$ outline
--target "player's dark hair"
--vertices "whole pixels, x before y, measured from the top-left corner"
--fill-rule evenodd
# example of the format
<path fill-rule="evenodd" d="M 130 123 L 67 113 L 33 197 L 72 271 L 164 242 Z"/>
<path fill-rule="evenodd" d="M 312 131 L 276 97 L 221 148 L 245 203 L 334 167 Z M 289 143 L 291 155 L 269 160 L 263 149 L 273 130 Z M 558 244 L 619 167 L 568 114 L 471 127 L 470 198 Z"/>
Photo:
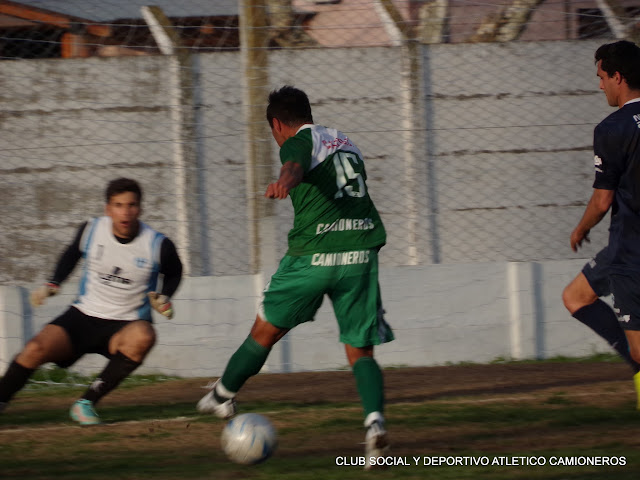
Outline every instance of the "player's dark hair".
<path fill-rule="evenodd" d="M 140 204 L 142 200 L 142 190 L 139 184 L 134 180 L 126 178 L 116 178 L 108 183 L 105 193 L 106 201 L 108 204 L 112 196 L 123 193 L 127 192 L 131 192 L 137 195 L 138 201 Z"/>
<path fill-rule="evenodd" d="M 294 127 L 304 123 L 313 123 L 313 119 L 309 100 L 305 92 L 292 86 L 286 85 L 279 89 L 271 92 L 268 98 L 268 102 L 266 116 L 270 126 L 273 126 L 273 119 L 276 118 L 281 122 L 288 126 Z"/>
<path fill-rule="evenodd" d="M 617 71 L 625 79 L 630 89 L 635 90 L 640 90 L 640 48 L 634 43 L 626 40 L 622 40 L 600 46 L 595 53 L 595 62 L 602 60 L 600 67 L 611 78 Z"/>

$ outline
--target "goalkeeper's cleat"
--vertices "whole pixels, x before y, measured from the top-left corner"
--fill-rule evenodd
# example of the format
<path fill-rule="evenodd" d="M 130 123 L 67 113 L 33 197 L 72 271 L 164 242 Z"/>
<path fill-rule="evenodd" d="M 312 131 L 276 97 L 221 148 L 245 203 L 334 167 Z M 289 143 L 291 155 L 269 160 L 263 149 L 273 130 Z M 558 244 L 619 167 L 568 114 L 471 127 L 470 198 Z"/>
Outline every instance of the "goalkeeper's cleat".
<path fill-rule="evenodd" d="M 376 460 L 389 454 L 390 448 L 387 432 L 384 428 L 382 416 L 378 414 L 380 416 L 368 424 L 365 439 L 365 470 L 380 469 L 387 468 L 382 464 L 378 464 Z"/>
<path fill-rule="evenodd" d="M 637 410 L 640 410 L 640 372 L 639 372 L 634 375 L 634 380 L 635 388 L 637 396 L 637 402 L 636 406 Z"/>
<path fill-rule="evenodd" d="M 232 417 L 236 414 L 236 403 L 233 397 L 220 401 L 216 397 L 216 389 L 220 386 L 223 390 L 224 388 L 220 383 L 220 378 L 212 386 L 210 391 L 205 396 L 201 398 L 197 405 L 197 410 L 202 413 L 211 413 L 222 419 L 228 419 Z"/>
<path fill-rule="evenodd" d="M 91 401 L 84 399 L 80 399 L 74 403 L 70 410 L 70 415 L 72 419 L 82 425 L 95 425 L 101 423 L 100 419 L 93 407 L 93 403 Z"/>

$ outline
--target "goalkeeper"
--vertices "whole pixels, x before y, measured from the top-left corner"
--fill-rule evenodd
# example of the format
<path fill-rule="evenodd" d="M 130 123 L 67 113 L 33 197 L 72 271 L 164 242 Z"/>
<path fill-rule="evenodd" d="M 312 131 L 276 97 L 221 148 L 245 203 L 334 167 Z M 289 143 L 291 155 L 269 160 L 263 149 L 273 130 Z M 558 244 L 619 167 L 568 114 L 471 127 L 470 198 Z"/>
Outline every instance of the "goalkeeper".
<path fill-rule="evenodd" d="M 140 365 L 155 343 L 156 335 L 152 324 L 151 307 L 170 319 L 173 314 L 170 298 L 178 288 L 182 274 L 182 265 L 173 242 L 140 221 L 142 190 L 136 181 L 124 177 L 109 182 L 106 191 L 105 216 L 91 219 L 80 227 L 71 245 L 64 251 L 49 282 L 32 293 L 31 301 L 34 306 L 42 305 L 46 298 L 57 293 L 60 285 L 71 273 L 81 257 L 85 260 L 77 298 L 67 310 L 41 330 L 12 361 L 0 382 L 0 412 L 25 384 L 34 371 L 42 364 L 52 362 L 63 368 L 70 367 L 86 353 L 99 353 L 110 360 L 82 397 L 70 409 L 71 418 L 82 425 L 97 424 L 101 421 L 94 408 L 97 402 L 116 387 Z M 162 291 L 155 292 L 158 274 L 163 274 Z"/>

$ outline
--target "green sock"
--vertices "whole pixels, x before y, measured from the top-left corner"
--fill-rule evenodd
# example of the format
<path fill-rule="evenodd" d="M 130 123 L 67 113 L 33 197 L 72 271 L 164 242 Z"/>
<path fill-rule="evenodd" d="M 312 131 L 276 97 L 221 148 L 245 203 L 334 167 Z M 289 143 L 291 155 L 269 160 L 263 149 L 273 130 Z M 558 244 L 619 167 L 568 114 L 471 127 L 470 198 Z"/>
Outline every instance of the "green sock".
<path fill-rule="evenodd" d="M 247 379 L 256 374 L 260 371 L 266 360 L 271 349 L 264 347 L 258 343 L 249 335 L 242 344 L 231 357 L 228 363 L 221 379 L 221 383 L 227 390 L 237 393 L 247 380 Z"/>
<path fill-rule="evenodd" d="M 378 412 L 382 413 L 384 408 L 384 389 L 382 372 L 378 364 L 374 358 L 365 356 L 358 359 L 354 364 L 352 368 L 356 381 L 357 389 L 361 398 L 365 419 L 371 412 Z"/>

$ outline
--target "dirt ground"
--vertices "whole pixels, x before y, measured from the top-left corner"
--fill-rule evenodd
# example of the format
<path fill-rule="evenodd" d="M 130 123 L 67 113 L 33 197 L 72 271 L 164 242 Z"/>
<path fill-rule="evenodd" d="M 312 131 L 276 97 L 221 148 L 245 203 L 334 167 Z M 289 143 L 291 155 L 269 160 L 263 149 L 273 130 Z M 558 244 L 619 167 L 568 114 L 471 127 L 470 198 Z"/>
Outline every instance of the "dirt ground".
<path fill-rule="evenodd" d="M 558 363 L 450 366 L 390 369 L 384 371 L 386 400 L 388 404 L 471 397 L 478 399 L 494 397 L 516 397 L 523 394 L 547 396 L 555 392 L 564 392 L 571 395 L 590 393 L 583 401 L 596 404 L 612 402 L 609 393 L 618 391 L 617 400 L 623 397 L 631 402 L 635 397 L 631 370 L 627 365 L 620 363 Z M 357 393 L 353 376 L 350 371 L 334 372 L 309 372 L 290 374 L 261 374 L 250 379 L 238 395 L 237 401 L 266 401 L 299 403 L 346 402 L 357 401 Z M 188 379 L 183 381 L 157 384 L 137 389 L 133 392 L 117 391 L 103 401 L 105 405 L 140 400 L 146 403 L 196 401 L 204 394 L 206 381 L 202 379 Z"/>
<path fill-rule="evenodd" d="M 501 401 L 516 400 L 524 395 L 530 399 L 561 393 L 572 397 L 575 401 L 598 405 L 607 405 L 623 401 L 632 402 L 635 398 L 631 369 L 625 364 L 613 362 L 587 362 L 583 363 L 545 362 L 546 363 L 473 365 L 403 368 L 384 370 L 385 391 L 387 405 L 442 400 L 454 400 Z M 251 378 L 236 397 L 238 402 L 248 401 L 285 402 L 306 404 L 355 402 L 358 398 L 354 378 L 350 371 L 306 372 L 290 374 L 261 374 Z M 196 402 L 206 393 L 205 387 L 210 379 L 194 378 L 152 384 L 131 389 L 117 389 L 102 400 L 100 405 L 149 404 Z M 49 407 L 56 408 L 56 401 L 63 408 L 68 405 L 68 400 L 52 398 Z M 17 400 L 11 407 L 21 408 Z"/>
<path fill-rule="evenodd" d="M 587 425 L 574 424 L 558 425 L 541 418 L 527 424 L 521 423 L 492 425 L 490 420 L 475 419 L 418 427 L 414 426 L 404 413 L 392 407 L 430 404 L 495 405 L 547 406 L 560 399 L 567 405 L 585 405 L 624 412 L 624 418 L 634 418 L 636 397 L 630 368 L 622 363 L 607 362 L 476 365 L 389 369 L 384 373 L 390 432 L 394 455 L 452 454 L 461 451 L 497 453 L 540 449 L 599 448 L 612 436 L 607 419 Z M 289 409 L 286 414 L 272 416 L 277 429 L 288 428 L 287 439 L 279 447 L 278 456 L 296 458 L 304 454 L 323 455 L 361 455 L 363 430 L 344 427 L 333 432 L 330 428 L 313 436 L 295 429 L 309 420 L 304 415 L 322 416 L 324 422 L 333 418 L 352 419 L 361 417 L 354 379 L 350 371 L 285 374 L 262 374 L 250 379 L 237 398 L 241 410 L 243 402 L 279 402 L 297 404 L 336 403 L 335 407 L 327 410 Z M 139 387 L 118 389 L 101 401 L 100 408 L 128 405 L 148 405 L 194 403 L 193 417 L 135 422 L 114 422 L 100 427 L 118 435 L 118 448 L 134 449 L 150 446 L 146 439 L 152 438 L 154 448 L 176 449 L 188 456 L 200 451 L 219 451 L 218 438 L 224 422 L 205 423 L 192 421 L 196 417 L 195 404 L 204 394 L 208 379 L 199 378 L 167 381 Z M 0 425 L 0 448 L 18 432 L 22 441 L 29 441 L 29 455 L 39 459 L 51 454 L 51 443 L 67 444 L 71 434 L 75 441 L 85 436 L 93 440 L 94 430 L 70 425 L 64 412 L 66 424 L 43 426 L 35 424 L 21 425 L 15 423 Z M 67 411 L 75 396 L 29 396 L 27 392 L 24 399 L 16 398 L 3 415 L 32 411 L 46 402 L 46 408 Z M 616 426 L 616 442 L 635 451 L 640 445 L 640 421 Z M 95 444 L 102 449 L 112 448 L 104 444 Z"/>
<path fill-rule="evenodd" d="M 557 363 L 449 366 L 384 370 L 386 402 L 389 411 L 393 405 L 438 402 L 449 403 L 503 405 L 511 403 L 541 406 L 551 398 L 563 397 L 573 404 L 622 409 L 634 416 L 636 396 L 630 367 L 622 363 Z M 479 425 L 472 422 L 427 429 L 395 426 L 391 417 L 389 426 L 395 454 L 450 453 L 461 447 L 496 452 L 540 447 L 564 448 L 568 445 L 597 446 L 611 433 L 607 424 L 595 428 L 578 426 L 562 428 L 552 427 L 494 427 L 490 423 Z M 240 410 L 243 402 L 264 401 L 304 404 L 357 402 L 358 397 L 353 376 L 350 371 L 334 372 L 311 372 L 291 374 L 264 374 L 251 378 L 237 397 Z M 140 402 L 196 402 L 205 392 L 203 379 L 192 379 L 175 383 L 154 385 L 136 390 Z M 346 434 L 342 432 L 337 438 L 322 438 L 308 447 L 311 451 L 325 448 L 327 453 L 348 452 L 355 455 L 361 454 L 362 431 L 358 430 Z M 133 402 L 131 392 L 122 391 L 111 396 L 110 404 Z M 637 426 L 630 426 L 628 440 L 640 447 L 640 432 Z M 286 447 L 281 448 L 281 455 L 299 456 L 303 445 L 297 444 L 288 453 Z M 288 420 L 275 418 L 276 426 L 285 427 Z M 361 412 L 357 409 L 345 415 L 359 419 Z"/>

